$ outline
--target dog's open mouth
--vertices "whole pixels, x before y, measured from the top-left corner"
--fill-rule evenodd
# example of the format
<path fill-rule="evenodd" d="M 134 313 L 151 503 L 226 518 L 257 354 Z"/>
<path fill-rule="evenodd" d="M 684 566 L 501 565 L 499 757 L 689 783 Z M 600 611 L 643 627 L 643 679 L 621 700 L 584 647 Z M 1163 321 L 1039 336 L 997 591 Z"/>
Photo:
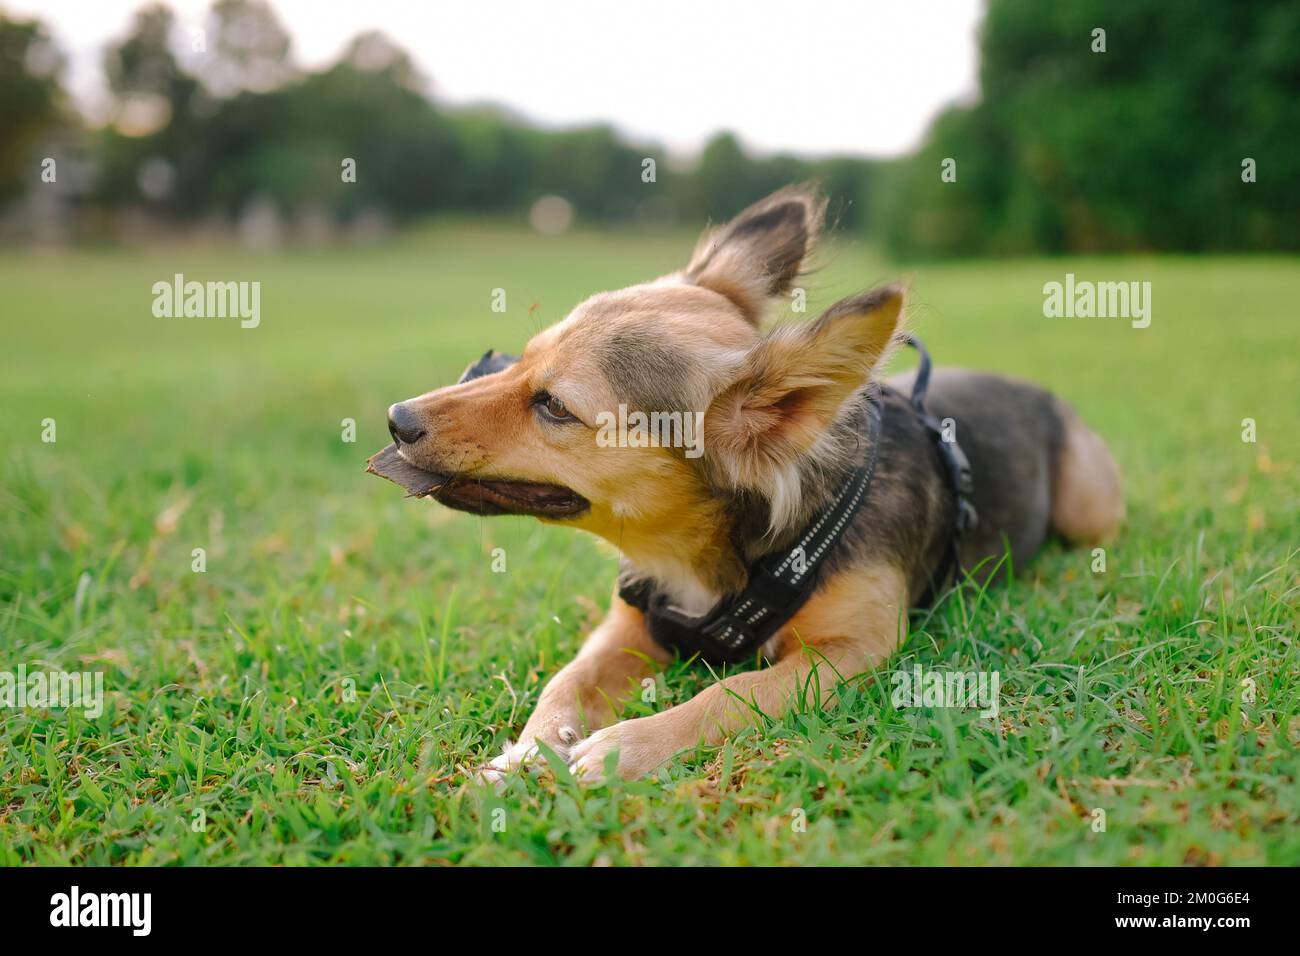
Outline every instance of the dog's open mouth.
<path fill-rule="evenodd" d="M 589 509 L 589 502 L 582 496 L 564 486 L 542 483 L 445 475 L 427 471 L 413 465 L 401 456 L 395 444 L 391 444 L 369 459 L 367 471 L 399 484 L 412 498 L 430 496 L 446 506 L 476 514 L 491 515 L 515 514 L 549 518 L 565 518 L 575 516 Z"/>

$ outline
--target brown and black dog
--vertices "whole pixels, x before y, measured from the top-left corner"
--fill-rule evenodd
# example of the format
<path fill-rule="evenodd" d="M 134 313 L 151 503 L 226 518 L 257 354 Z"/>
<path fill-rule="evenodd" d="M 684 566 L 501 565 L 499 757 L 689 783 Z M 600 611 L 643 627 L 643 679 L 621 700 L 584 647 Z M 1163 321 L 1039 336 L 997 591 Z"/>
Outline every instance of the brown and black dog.
<path fill-rule="evenodd" d="M 623 556 L 624 578 L 645 579 L 687 614 L 703 614 L 724 596 L 743 590 L 749 565 L 790 545 L 870 453 L 862 422 L 869 383 L 901 336 L 905 291 L 891 285 L 840 301 L 813 322 L 762 330 L 765 314 L 791 290 L 822 225 L 825 205 L 814 190 L 800 186 L 779 191 L 703 237 L 686 268 L 645 284 L 593 296 L 528 343 L 519 361 L 501 371 L 421 395 L 389 408 L 393 444 L 371 459 L 371 470 L 451 507 L 482 514 L 524 514 L 590 531 L 615 545 Z M 860 674 L 892 653 L 906 633 L 908 609 L 926 592 L 954 536 L 954 494 L 938 466 L 932 438 L 896 392 L 885 390 L 870 490 L 818 574 L 812 595 L 761 650 L 771 666 L 726 676 L 693 698 L 657 714 L 615 722 L 614 704 L 673 653 L 653 640 L 643 613 L 615 594 L 608 615 L 545 688 L 519 739 L 483 771 L 491 779 L 532 759 L 542 741 L 587 777 L 599 777 L 612 750 L 621 776 L 640 776 L 695 743 L 717 744 L 759 710 L 772 714 L 810 685 L 829 697 L 839 680 Z M 932 376 L 928 402 L 935 418 L 951 419 L 973 470 L 978 525 L 960 541 L 961 566 L 975 569 L 1007 554 L 1018 568 L 1054 533 L 1070 541 L 1099 541 L 1113 534 L 1124 516 L 1119 474 L 1106 445 L 1062 402 L 1038 387 L 976 372 L 939 369 Z M 631 410 L 703 412 L 700 451 L 601 440 L 597 426 L 622 405 Z"/>

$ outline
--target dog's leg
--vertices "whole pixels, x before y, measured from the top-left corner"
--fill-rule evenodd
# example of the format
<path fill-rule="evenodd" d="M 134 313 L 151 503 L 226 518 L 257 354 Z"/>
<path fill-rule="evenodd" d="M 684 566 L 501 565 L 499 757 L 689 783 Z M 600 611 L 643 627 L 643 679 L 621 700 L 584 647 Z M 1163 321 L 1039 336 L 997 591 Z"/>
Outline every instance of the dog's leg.
<path fill-rule="evenodd" d="M 537 706 L 524 727 L 519 739 L 479 773 L 486 780 L 497 780 L 506 772 L 530 761 L 537 753 L 537 742 L 542 742 L 567 761 L 572 748 L 589 732 L 605 726 L 616 716 L 611 704 L 636 686 L 640 679 L 651 672 L 653 662 L 666 663 L 672 659 L 650 636 L 641 613 L 615 596 L 609 614 L 587 639 L 576 658 L 556 673 L 543 690 Z"/>
<path fill-rule="evenodd" d="M 890 565 L 850 568 L 823 585 L 784 629 L 776 663 L 767 669 L 731 675 L 680 705 L 651 716 L 622 721 L 597 732 L 573 749 L 571 770 L 587 780 L 601 777 L 606 756 L 613 750 L 619 753 L 617 771 L 621 777 L 634 778 L 648 773 L 680 751 L 697 744 L 717 745 L 735 730 L 755 720 L 754 708 L 773 716 L 806 695 L 810 702 L 823 703 L 832 695 L 839 680 L 851 678 L 887 657 L 899 644 L 906 631 L 907 583 L 903 573 Z"/>

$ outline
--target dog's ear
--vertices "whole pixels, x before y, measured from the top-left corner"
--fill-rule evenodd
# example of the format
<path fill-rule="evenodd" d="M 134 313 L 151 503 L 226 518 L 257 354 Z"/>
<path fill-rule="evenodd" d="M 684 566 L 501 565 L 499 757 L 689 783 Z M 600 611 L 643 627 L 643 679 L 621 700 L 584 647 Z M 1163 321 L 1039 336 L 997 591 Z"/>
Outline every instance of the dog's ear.
<path fill-rule="evenodd" d="M 682 276 L 688 281 L 720 293 L 737 305 L 749 321 L 757 324 L 768 301 L 790 289 L 821 229 L 827 202 L 811 185 L 797 185 L 784 188 L 747 208 L 728 223 L 703 234 Z"/>
<path fill-rule="evenodd" d="M 866 383 L 894 345 L 904 310 L 905 291 L 899 286 L 887 286 L 840 301 L 811 324 L 777 328 L 751 349 L 734 380 L 712 401 L 705 418 L 705 452 L 716 478 L 728 487 L 751 489 L 767 495 L 775 514 L 794 506 L 791 470 L 826 432 L 850 395 Z"/>

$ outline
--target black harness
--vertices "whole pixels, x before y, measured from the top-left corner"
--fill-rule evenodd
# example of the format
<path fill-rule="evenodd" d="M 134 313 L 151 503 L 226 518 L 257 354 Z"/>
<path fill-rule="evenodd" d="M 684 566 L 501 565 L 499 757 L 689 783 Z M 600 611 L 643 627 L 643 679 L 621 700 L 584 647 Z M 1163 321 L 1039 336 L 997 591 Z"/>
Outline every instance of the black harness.
<path fill-rule="evenodd" d="M 923 606 L 930 606 L 952 578 L 960 574 L 959 546 L 961 538 L 978 524 L 978 514 L 973 503 L 974 485 L 971 467 L 967 458 L 956 439 L 955 431 L 950 435 L 945 435 L 944 425 L 930 413 L 925 404 L 931 370 L 931 362 L 928 353 L 919 339 L 909 334 L 904 341 L 917 351 L 920 359 L 910 401 L 917 418 L 930 434 L 941 461 L 943 471 L 954 500 L 954 528 L 943 562 L 931 578 L 930 584 L 919 603 Z"/>
<path fill-rule="evenodd" d="M 867 462 L 857 468 L 833 501 L 810 523 L 790 549 L 765 556 L 748 566 L 746 587 L 739 594 L 724 598 L 702 617 L 691 617 L 668 603 L 667 596 L 646 579 L 620 581 L 619 597 L 642 611 L 655 642 L 686 657 L 697 655 L 710 662 L 738 662 L 748 658 L 800 609 L 815 588 L 818 571 L 843 534 L 869 490 L 878 457 L 882 410 L 879 393 L 870 393 L 866 401 L 866 426 L 869 449 Z"/>
<path fill-rule="evenodd" d="M 790 548 L 758 559 L 748 567 L 746 587 L 737 594 L 723 598 L 703 616 L 691 616 L 669 604 L 667 596 L 651 580 L 628 575 L 620 578 L 619 597 L 643 612 L 651 635 L 658 644 L 685 657 L 697 656 L 710 663 L 737 663 L 748 659 L 800 609 L 816 588 L 819 573 L 868 494 L 878 459 L 887 386 L 873 385 L 864 399 L 867 460 L 856 469 L 834 499 L 813 519 Z M 931 369 L 930 356 L 917 338 L 909 336 L 905 342 L 917 351 L 920 359 L 909 405 L 932 438 L 955 503 L 954 531 L 943 562 L 933 577 L 923 603 L 929 604 L 960 568 L 958 549 L 961 537 L 976 524 L 977 515 L 972 502 L 973 482 L 969 463 L 954 436 L 945 436 L 943 424 L 929 413 L 925 404 Z M 463 373 L 462 382 L 504 369 L 517 359 L 490 351 Z"/>

